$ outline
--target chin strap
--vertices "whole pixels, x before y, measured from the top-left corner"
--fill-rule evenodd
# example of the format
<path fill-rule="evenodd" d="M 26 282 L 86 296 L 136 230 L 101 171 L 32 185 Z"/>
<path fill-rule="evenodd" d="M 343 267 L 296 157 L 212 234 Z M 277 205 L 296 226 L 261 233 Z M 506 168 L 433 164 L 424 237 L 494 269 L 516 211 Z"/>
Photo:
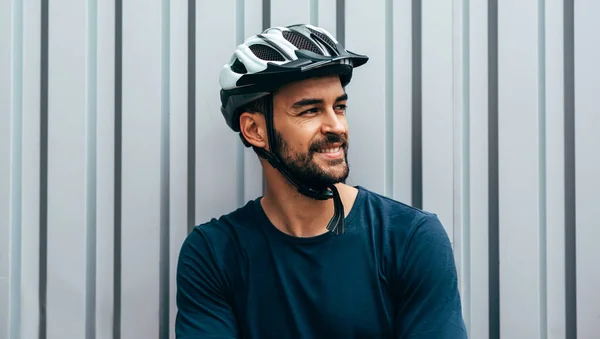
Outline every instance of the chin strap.
<path fill-rule="evenodd" d="M 344 233 L 344 224 L 345 216 L 344 207 L 340 196 L 336 186 L 332 184 L 322 190 L 316 190 L 296 182 L 291 175 L 275 155 L 261 148 L 254 147 L 255 152 L 260 156 L 267 160 L 274 168 L 278 169 L 281 174 L 293 185 L 297 188 L 300 193 L 317 200 L 326 200 L 332 197 L 334 204 L 334 215 L 330 220 L 326 228 L 331 232 L 337 235 L 340 235 Z"/>
<path fill-rule="evenodd" d="M 344 208 L 337 188 L 332 184 L 327 187 L 320 190 L 308 186 L 298 182 L 279 159 L 273 152 L 273 141 L 275 137 L 272 112 L 272 97 L 265 99 L 266 109 L 265 115 L 267 126 L 268 140 L 270 152 L 262 148 L 252 146 L 254 150 L 260 157 L 265 159 L 285 177 L 301 194 L 317 200 L 326 200 L 332 198 L 334 203 L 334 215 L 330 220 L 326 228 L 331 232 L 337 235 L 344 234 L 344 221 L 345 217 Z"/>
<path fill-rule="evenodd" d="M 265 159 L 275 168 L 302 194 L 311 198 L 318 200 L 326 200 L 334 197 L 334 193 L 326 188 L 319 190 L 307 186 L 296 181 L 293 176 L 285 167 L 281 161 L 271 152 L 267 151 L 263 148 L 253 147 L 254 151 L 261 157 Z"/>
<path fill-rule="evenodd" d="M 344 222 L 345 216 L 343 203 L 342 202 L 338 191 L 334 184 L 329 186 L 329 187 L 333 193 L 334 211 L 334 215 L 327 225 L 327 229 L 331 232 L 337 235 L 340 235 L 344 233 Z"/>

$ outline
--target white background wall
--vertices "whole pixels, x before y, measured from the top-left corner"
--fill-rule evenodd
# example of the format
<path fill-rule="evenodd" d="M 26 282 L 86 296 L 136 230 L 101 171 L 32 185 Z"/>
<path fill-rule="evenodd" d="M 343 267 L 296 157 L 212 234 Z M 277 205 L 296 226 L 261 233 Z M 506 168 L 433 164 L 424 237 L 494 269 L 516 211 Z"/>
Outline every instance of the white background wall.
<path fill-rule="evenodd" d="M 598 96 L 600 73 L 600 2 L 592 0 L 460 0 L 448 1 L 268 0 L 110 1 L 88 0 L 0 0 L 0 338 L 173 338 L 175 307 L 175 269 L 179 248 L 190 227 L 232 210 L 262 193 L 262 178 L 257 159 L 226 126 L 219 112 L 218 73 L 238 43 L 266 26 L 310 22 L 330 30 L 348 49 L 371 56 L 368 64 L 357 70 L 348 91 L 351 138 L 351 182 L 438 214 L 454 244 L 466 320 L 471 338 L 557 338 L 600 338 L 600 252 L 596 244 L 600 234 L 600 223 L 595 219 L 600 193 L 600 148 Z"/>

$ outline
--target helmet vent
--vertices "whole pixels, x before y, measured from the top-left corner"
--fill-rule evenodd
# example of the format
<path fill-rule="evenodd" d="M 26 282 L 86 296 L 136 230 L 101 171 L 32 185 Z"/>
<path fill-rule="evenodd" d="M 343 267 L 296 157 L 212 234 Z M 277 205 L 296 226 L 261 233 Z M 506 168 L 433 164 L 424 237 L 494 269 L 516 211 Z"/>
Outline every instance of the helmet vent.
<path fill-rule="evenodd" d="M 319 38 L 332 47 L 334 47 L 337 45 L 325 34 L 323 34 L 323 33 L 313 29 L 308 29 Z"/>
<path fill-rule="evenodd" d="M 256 44 L 249 46 L 250 50 L 259 58 L 263 60 L 270 61 L 285 61 L 285 60 L 281 54 L 274 49 L 268 46 L 261 44 Z"/>
<path fill-rule="evenodd" d="M 231 66 L 231 68 L 234 72 L 243 74 L 247 73 L 247 70 L 245 66 L 240 60 L 236 58 L 234 62 Z"/>
<path fill-rule="evenodd" d="M 332 47 L 327 44 L 324 44 L 326 48 L 330 55 L 331 56 L 335 56 L 339 55 L 339 52 L 338 52 L 332 48 Z"/>
<path fill-rule="evenodd" d="M 309 29 L 312 33 L 314 35 L 323 42 L 328 51 L 331 56 L 339 55 L 339 54 L 336 50 L 336 44 L 326 35 L 321 32 L 309 28 Z"/>
<path fill-rule="evenodd" d="M 283 31 L 282 33 L 284 38 L 299 49 L 304 49 L 318 54 L 323 55 L 323 53 L 317 45 L 312 42 L 306 37 L 300 34 L 293 31 Z"/>

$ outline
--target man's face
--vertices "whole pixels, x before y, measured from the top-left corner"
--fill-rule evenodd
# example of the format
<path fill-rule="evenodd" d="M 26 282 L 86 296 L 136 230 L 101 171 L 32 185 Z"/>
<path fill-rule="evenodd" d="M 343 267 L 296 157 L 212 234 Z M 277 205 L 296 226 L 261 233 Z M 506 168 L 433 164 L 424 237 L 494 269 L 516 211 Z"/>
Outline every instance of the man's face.
<path fill-rule="evenodd" d="M 281 88 L 273 97 L 274 124 L 275 129 L 274 152 L 284 163 L 291 173 L 302 182 L 313 187 L 323 187 L 327 185 L 345 181 L 349 173 L 349 168 L 347 160 L 348 142 L 348 128 L 345 112 L 347 97 L 337 76 L 310 79 L 294 83 Z"/>

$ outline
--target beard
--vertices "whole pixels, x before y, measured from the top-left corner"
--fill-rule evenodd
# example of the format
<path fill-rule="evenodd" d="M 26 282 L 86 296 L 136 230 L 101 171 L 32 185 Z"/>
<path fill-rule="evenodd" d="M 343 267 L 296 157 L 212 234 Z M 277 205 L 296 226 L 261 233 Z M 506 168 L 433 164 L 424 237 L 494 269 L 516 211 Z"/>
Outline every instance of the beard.
<path fill-rule="evenodd" d="M 282 162 L 293 177 L 309 187 L 320 189 L 338 183 L 344 183 L 348 177 L 349 173 L 348 156 L 348 141 L 346 135 L 328 134 L 321 140 L 314 142 L 309 148 L 307 153 L 292 152 L 288 144 L 276 129 L 274 132 L 274 153 Z M 327 169 L 322 167 L 315 161 L 314 157 L 318 150 L 331 143 L 342 143 L 341 147 L 344 153 L 343 159 L 328 160 L 328 167 L 332 168 L 337 167 L 334 171 L 327 171 Z"/>

